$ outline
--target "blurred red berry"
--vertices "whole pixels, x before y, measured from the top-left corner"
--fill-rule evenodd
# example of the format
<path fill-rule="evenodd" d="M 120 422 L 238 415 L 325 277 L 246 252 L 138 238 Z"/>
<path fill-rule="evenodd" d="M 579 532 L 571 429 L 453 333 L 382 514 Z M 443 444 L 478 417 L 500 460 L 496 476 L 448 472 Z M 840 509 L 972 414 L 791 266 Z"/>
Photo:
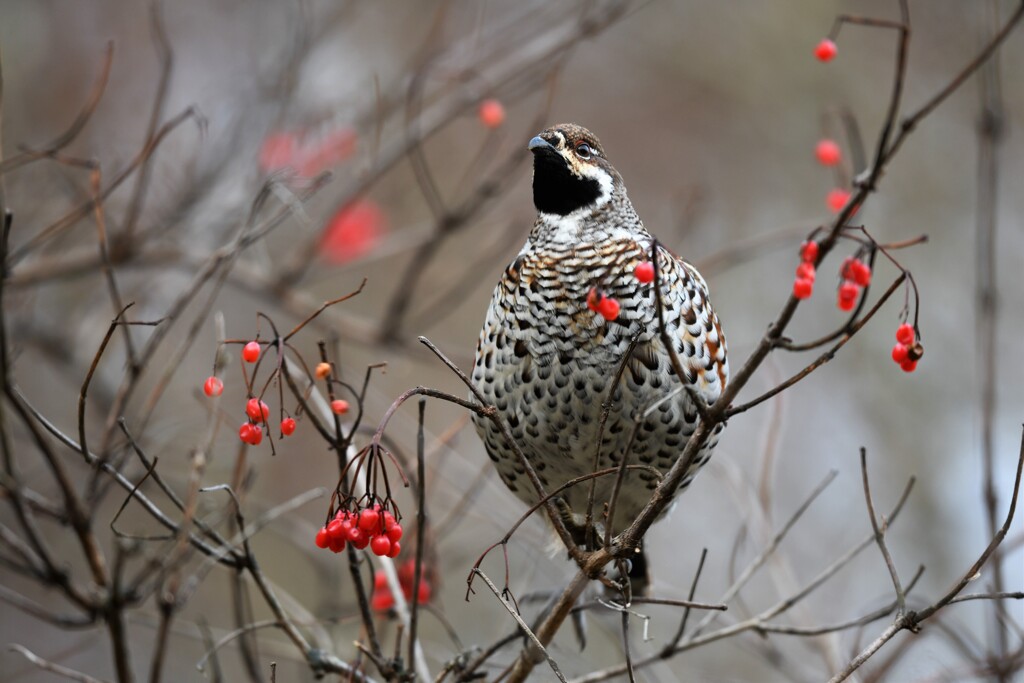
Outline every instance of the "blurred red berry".
<path fill-rule="evenodd" d="M 866 263 L 858 259 L 854 259 L 850 268 L 853 281 L 860 286 L 869 286 L 871 279 L 871 269 Z"/>
<path fill-rule="evenodd" d="M 799 279 L 804 279 L 809 280 L 813 283 L 816 278 L 816 271 L 812 262 L 808 261 L 802 261 L 796 269 L 796 277 Z"/>
<path fill-rule="evenodd" d="M 634 275 L 639 282 L 644 284 L 652 282 L 655 274 L 654 265 L 652 262 L 647 261 L 639 263 L 635 268 Z"/>
<path fill-rule="evenodd" d="M 389 610 L 394 606 L 395 602 L 394 598 L 390 590 L 386 585 L 380 589 L 375 589 L 371 598 L 370 605 L 373 610 L 377 612 L 385 612 Z"/>
<path fill-rule="evenodd" d="M 275 132 L 270 134 L 265 138 L 260 150 L 259 163 L 262 170 L 266 172 L 274 172 L 294 165 L 296 154 L 299 145 L 296 136 L 289 132 Z"/>
<path fill-rule="evenodd" d="M 281 432 L 284 436 L 288 436 L 292 435 L 295 431 L 296 427 L 296 422 L 292 417 L 288 417 L 283 419 L 280 426 Z"/>
<path fill-rule="evenodd" d="M 496 99 L 491 98 L 481 102 L 478 111 L 478 116 L 481 122 L 485 127 L 493 129 L 500 127 L 503 123 L 505 119 L 505 109 L 501 102 Z"/>
<path fill-rule="evenodd" d="M 329 539 L 328 532 L 326 527 L 322 527 L 317 533 L 315 537 L 315 545 L 320 548 L 324 549 L 328 547 Z"/>
<path fill-rule="evenodd" d="M 832 166 L 838 164 L 841 159 L 841 150 L 838 144 L 834 141 L 830 139 L 822 139 L 817 144 L 815 148 L 815 155 L 819 163 L 825 166 Z"/>
<path fill-rule="evenodd" d="M 904 323 L 899 326 L 896 332 L 896 338 L 899 343 L 908 346 L 914 343 L 916 335 L 913 326 L 907 323 Z"/>
<path fill-rule="evenodd" d="M 363 257 L 375 248 L 386 231 L 386 218 L 382 210 L 372 201 L 363 199 L 354 201 L 340 208 L 326 224 L 320 238 L 319 251 L 321 257 L 327 262 L 334 265 L 341 265 Z"/>
<path fill-rule="evenodd" d="M 255 424 L 251 426 L 250 438 L 248 443 L 253 446 L 259 446 L 263 439 L 263 431 L 260 425 Z"/>
<path fill-rule="evenodd" d="M 893 348 L 891 354 L 893 361 L 899 364 L 907 359 L 909 350 L 907 346 L 901 343 L 897 343 Z"/>
<path fill-rule="evenodd" d="M 798 277 L 794 282 L 793 289 L 793 295 L 795 298 L 803 300 L 808 298 L 812 295 L 813 289 L 813 280 Z"/>
<path fill-rule="evenodd" d="M 855 283 L 848 281 L 844 281 L 840 286 L 838 294 L 838 306 L 841 310 L 848 311 L 852 309 L 856 303 L 858 298 L 860 289 Z"/>
<path fill-rule="evenodd" d="M 399 542 L 392 542 L 389 552 L 387 553 L 387 557 L 394 558 L 398 556 L 401 550 L 401 546 Z"/>
<path fill-rule="evenodd" d="M 419 585 L 418 594 L 416 602 L 420 604 L 425 604 L 430 602 L 432 595 L 432 590 L 429 583 L 425 580 L 421 578 L 421 581 Z"/>
<path fill-rule="evenodd" d="M 905 372 L 913 372 L 916 368 L 918 361 L 908 358 L 900 363 L 901 369 Z"/>
<path fill-rule="evenodd" d="M 837 55 L 837 46 L 833 41 L 827 38 L 824 38 L 819 42 L 815 48 L 814 53 L 817 59 L 823 62 L 831 61 Z"/>
<path fill-rule="evenodd" d="M 332 412 L 338 415 L 342 415 L 348 412 L 349 408 L 349 403 L 342 399 L 336 399 L 331 402 L 331 408 Z"/>
<path fill-rule="evenodd" d="M 385 556 L 391 551 L 391 540 L 385 535 L 375 535 L 370 542 L 370 548 L 372 553 L 378 556 Z"/>
<path fill-rule="evenodd" d="M 840 188 L 836 188 L 829 191 L 826 197 L 826 203 L 828 207 L 833 213 L 837 213 L 845 207 L 850 198 L 851 194 L 849 191 Z"/>
<path fill-rule="evenodd" d="M 817 260 L 819 252 L 819 246 L 816 241 L 810 240 L 811 241 L 806 241 L 801 245 L 800 254 L 802 261 L 812 263 Z"/>
<path fill-rule="evenodd" d="M 205 394 L 209 397 L 214 397 L 219 396 L 222 394 L 224 386 L 222 380 L 221 380 L 215 376 L 210 376 L 204 383 L 203 389 Z"/>
<path fill-rule="evenodd" d="M 242 357 L 247 363 L 255 363 L 259 357 L 261 349 L 260 345 L 256 340 L 246 343 L 242 350 Z"/>
<path fill-rule="evenodd" d="M 616 299 L 609 297 L 604 297 L 598 305 L 598 311 L 606 321 L 616 320 L 620 312 L 620 304 Z"/>

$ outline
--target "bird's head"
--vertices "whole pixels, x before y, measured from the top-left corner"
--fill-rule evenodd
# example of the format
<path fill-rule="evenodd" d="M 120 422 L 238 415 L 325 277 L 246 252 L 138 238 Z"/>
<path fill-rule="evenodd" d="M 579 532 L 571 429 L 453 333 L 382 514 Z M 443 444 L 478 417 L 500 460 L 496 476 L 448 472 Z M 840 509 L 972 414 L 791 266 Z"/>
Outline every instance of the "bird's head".
<path fill-rule="evenodd" d="M 574 124 L 560 124 L 547 129 L 531 139 L 528 146 L 534 157 L 533 195 L 536 208 L 541 213 L 565 216 L 581 209 L 598 208 L 610 200 L 617 187 L 621 187 L 621 178 L 607 160 L 598 138 L 582 126 Z"/>

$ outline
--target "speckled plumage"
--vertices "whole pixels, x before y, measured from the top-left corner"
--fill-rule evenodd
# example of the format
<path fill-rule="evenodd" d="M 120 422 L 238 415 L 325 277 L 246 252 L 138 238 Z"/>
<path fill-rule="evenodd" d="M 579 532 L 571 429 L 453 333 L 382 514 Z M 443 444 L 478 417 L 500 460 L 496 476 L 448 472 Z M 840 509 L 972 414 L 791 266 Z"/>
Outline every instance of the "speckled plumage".
<path fill-rule="evenodd" d="M 652 240 L 630 202 L 619 174 L 609 165 L 595 136 L 577 125 L 563 124 L 546 130 L 529 144 L 535 155 L 534 196 L 539 214 L 528 240 L 495 289 L 479 338 L 472 380 L 488 402 L 495 405 L 548 491 L 575 477 L 593 472 L 602 404 L 633 336 L 639 340 L 615 391 L 601 446 L 600 470 L 622 461 L 636 416 L 679 386 L 659 336 L 652 284 L 641 284 L 634 275 L 635 265 L 649 259 Z M 729 376 L 725 339 L 709 299 L 706 283 L 694 267 L 661 248 L 659 262 L 666 326 L 690 384 L 710 403 L 718 397 Z M 660 404 L 642 425 L 627 456 L 629 464 L 644 464 L 665 472 L 680 455 L 696 425 L 697 411 L 685 391 Z M 505 485 L 527 504 L 538 499 L 521 463 L 490 419 L 474 417 L 475 425 Z M 652 471 L 634 470 L 626 474 L 612 525 L 614 533 L 626 528 L 647 501 L 659 478 Z M 610 322 L 587 307 L 586 298 L 593 287 L 621 303 L 619 318 Z M 579 522 L 586 510 L 590 484 L 585 482 L 560 494 Z M 599 522 L 614 485 L 614 475 L 597 479 L 595 515 Z M 717 431 L 701 452 L 683 482 L 685 488 L 717 443 Z"/>

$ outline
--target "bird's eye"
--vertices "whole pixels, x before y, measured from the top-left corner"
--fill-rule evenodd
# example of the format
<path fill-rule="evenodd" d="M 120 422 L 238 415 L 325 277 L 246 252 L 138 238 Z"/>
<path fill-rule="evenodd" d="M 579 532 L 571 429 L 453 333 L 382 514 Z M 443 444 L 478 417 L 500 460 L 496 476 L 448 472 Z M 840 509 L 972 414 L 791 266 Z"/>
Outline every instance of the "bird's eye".
<path fill-rule="evenodd" d="M 588 159 L 592 157 L 593 151 L 589 145 L 585 143 L 579 143 L 575 148 L 576 153 L 579 157 L 583 159 Z"/>

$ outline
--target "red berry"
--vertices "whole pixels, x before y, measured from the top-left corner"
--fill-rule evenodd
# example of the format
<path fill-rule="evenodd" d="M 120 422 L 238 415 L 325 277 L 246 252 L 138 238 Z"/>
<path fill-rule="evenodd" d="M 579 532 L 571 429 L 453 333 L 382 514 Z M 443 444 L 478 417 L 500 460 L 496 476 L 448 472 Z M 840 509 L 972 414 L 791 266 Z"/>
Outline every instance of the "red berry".
<path fill-rule="evenodd" d="M 381 208 L 369 200 L 360 199 L 342 206 L 326 224 L 320 237 L 320 256 L 330 264 L 338 265 L 350 262 L 367 255 L 376 247 L 388 230 L 387 216 Z"/>
<path fill-rule="evenodd" d="M 247 401 L 246 408 L 246 413 L 252 421 L 265 421 L 269 416 L 269 407 L 261 400 L 254 398 L 252 398 Z"/>
<path fill-rule="evenodd" d="M 916 368 L 918 361 L 908 358 L 900 363 L 901 369 L 905 372 L 913 372 Z"/>
<path fill-rule="evenodd" d="M 803 261 L 812 263 L 817 260 L 819 252 L 819 247 L 818 243 L 812 240 L 804 242 L 801 246 L 800 251 L 800 256 Z"/>
<path fill-rule="evenodd" d="M 371 551 L 378 556 L 385 556 L 391 551 L 391 540 L 385 535 L 375 535 L 370 542 Z"/>
<path fill-rule="evenodd" d="M 795 281 L 793 287 L 793 296 L 798 299 L 806 299 L 810 297 L 813 291 L 813 280 L 798 277 Z"/>
<path fill-rule="evenodd" d="M 586 304 L 589 309 L 595 312 L 599 312 L 599 307 L 601 303 L 605 298 L 603 294 L 595 288 L 593 288 L 588 292 Z"/>
<path fill-rule="evenodd" d="M 264 140 L 260 150 L 259 161 L 261 167 L 264 171 L 271 172 L 285 168 L 291 165 L 297 148 L 297 141 L 294 134 L 287 132 L 276 132 L 268 135 Z"/>
<path fill-rule="evenodd" d="M 814 282 L 816 278 L 816 271 L 812 262 L 808 261 L 802 261 L 796 269 L 796 277 L 799 279 L 805 279 Z"/>
<path fill-rule="evenodd" d="M 380 590 L 384 590 L 389 588 L 388 585 L 387 578 L 383 571 L 378 571 L 374 573 L 374 582 L 373 591 L 376 592 Z"/>
<path fill-rule="evenodd" d="M 388 537 L 392 542 L 396 542 L 400 541 L 402 537 L 404 532 L 400 524 L 396 523 L 386 530 L 386 533 Z"/>
<path fill-rule="evenodd" d="M 346 530 L 342 521 L 336 518 L 331 520 L 326 527 L 327 533 L 329 538 L 336 539 L 346 540 Z"/>
<path fill-rule="evenodd" d="M 255 423 L 252 427 L 250 440 L 248 442 L 250 445 L 257 446 L 262 442 L 263 438 L 263 431 L 261 426 Z"/>
<path fill-rule="evenodd" d="M 830 139 L 822 139 L 817 144 L 815 150 L 815 154 L 820 164 L 827 166 L 832 166 L 838 164 L 841 159 L 841 151 L 839 145 L 834 141 Z"/>
<path fill-rule="evenodd" d="M 840 188 L 836 188 L 829 191 L 826 197 L 826 203 L 828 207 L 833 213 L 837 213 L 845 207 L 850 198 L 851 194 L 849 191 Z"/>
<path fill-rule="evenodd" d="M 356 525 L 353 524 L 346 527 L 348 539 L 351 542 L 355 545 L 363 539 L 367 537 L 367 534 Z"/>
<path fill-rule="evenodd" d="M 322 527 L 317 533 L 315 537 L 315 543 L 318 548 L 324 549 L 328 547 L 329 539 L 328 531 L 326 527 Z"/>
<path fill-rule="evenodd" d="M 344 539 L 336 538 L 329 538 L 328 548 L 335 553 L 339 553 L 344 550 L 346 543 Z"/>
<path fill-rule="evenodd" d="M 360 530 L 356 529 L 357 533 L 355 539 L 351 541 L 353 545 L 356 549 L 362 550 L 366 548 L 369 544 L 371 539 L 369 535 L 364 532 Z"/>
<path fill-rule="evenodd" d="M 316 378 L 321 380 L 327 378 L 331 373 L 331 367 L 329 363 L 325 362 L 321 362 L 316 366 L 315 370 L 315 374 Z"/>
<path fill-rule="evenodd" d="M 358 527 L 364 531 L 369 532 L 379 528 L 380 513 L 376 510 L 371 508 L 368 508 L 361 511 L 358 518 Z"/>
<path fill-rule="evenodd" d="M 342 399 L 336 399 L 331 402 L 331 408 L 332 412 L 338 415 L 342 415 L 348 412 L 349 408 L 349 403 Z"/>
<path fill-rule="evenodd" d="M 261 349 L 260 345 L 256 340 L 246 343 L 242 350 L 242 357 L 246 362 L 253 363 L 259 358 Z"/>
<path fill-rule="evenodd" d="M 379 612 L 385 612 L 389 610 L 394 606 L 395 602 L 394 598 L 389 589 L 385 586 L 383 589 L 374 591 L 370 604 L 373 610 Z"/>
<path fill-rule="evenodd" d="M 609 297 L 603 298 L 598 306 L 598 311 L 606 321 L 616 320 L 620 312 L 620 304 L 616 299 Z"/>
<path fill-rule="evenodd" d="M 846 257 L 840 267 L 839 272 L 840 277 L 846 280 L 854 280 L 851 272 L 851 267 L 854 260 L 853 257 Z"/>
<path fill-rule="evenodd" d="M 646 261 L 637 264 L 634 271 L 634 275 L 639 282 L 644 284 L 652 282 L 655 274 L 654 270 L 654 266 L 652 262 Z"/>
<path fill-rule="evenodd" d="M 385 510 L 383 513 L 384 522 L 384 526 L 385 530 L 388 530 L 397 524 L 398 522 L 390 511 Z"/>
<path fill-rule="evenodd" d="M 224 385 L 222 381 L 215 376 L 211 376 L 205 380 L 203 389 L 205 394 L 209 397 L 214 397 L 222 395 Z"/>
<path fill-rule="evenodd" d="M 494 129 L 500 127 L 503 123 L 505 119 L 505 109 L 501 102 L 493 98 L 482 101 L 479 107 L 478 114 L 481 123 L 488 128 Z"/>
<path fill-rule="evenodd" d="M 397 557 L 401 550 L 400 542 L 392 542 L 389 552 L 387 553 L 387 557 L 394 559 L 393 558 Z"/>
<path fill-rule="evenodd" d="M 819 42 L 815 48 L 814 53 L 817 59 L 823 62 L 827 62 L 833 59 L 837 53 L 837 46 L 833 41 L 827 38 L 824 38 Z"/>
<path fill-rule="evenodd" d="M 908 357 L 909 348 L 905 345 L 901 343 L 897 343 L 893 348 L 891 354 L 893 361 L 899 364 L 903 363 Z"/>
<path fill-rule="evenodd" d="M 296 422 L 292 417 L 288 417 L 281 421 L 281 432 L 284 436 L 288 436 L 292 435 L 295 431 L 296 427 Z"/>
<path fill-rule="evenodd" d="M 838 306 L 841 310 L 848 311 L 852 309 L 856 303 L 859 293 L 859 288 L 855 283 L 848 281 L 844 281 L 839 288 L 838 297 Z"/>
<path fill-rule="evenodd" d="M 432 594 L 432 590 L 429 583 L 422 579 L 419 585 L 417 600 L 415 601 L 420 604 L 426 604 L 431 600 Z"/>
<path fill-rule="evenodd" d="M 246 443 L 251 443 L 253 427 L 255 426 L 248 422 L 244 422 L 239 429 L 239 436 L 242 441 Z"/>
<path fill-rule="evenodd" d="M 896 332 L 896 338 L 899 343 L 908 346 L 914 343 L 916 335 L 913 326 L 907 323 L 904 323 L 899 326 Z"/>
<path fill-rule="evenodd" d="M 871 278 L 871 271 L 870 266 L 858 259 L 854 259 L 850 269 L 855 283 L 861 286 L 866 286 L 870 284 Z"/>

